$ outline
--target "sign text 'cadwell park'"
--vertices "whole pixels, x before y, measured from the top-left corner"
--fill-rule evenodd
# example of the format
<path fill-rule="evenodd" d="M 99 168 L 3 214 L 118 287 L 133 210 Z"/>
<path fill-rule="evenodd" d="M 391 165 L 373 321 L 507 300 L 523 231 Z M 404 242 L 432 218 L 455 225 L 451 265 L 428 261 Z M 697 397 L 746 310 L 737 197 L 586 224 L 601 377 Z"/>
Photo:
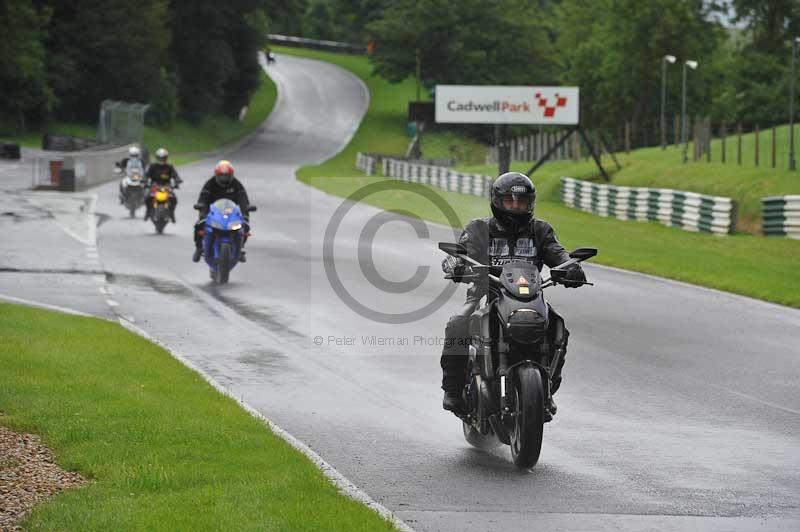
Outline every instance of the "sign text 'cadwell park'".
<path fill-rule="evenodd" d="M 577 125 L 579 121 L 579 87 L 493 86 L 436 85 L 436 123 L 536 124 Z"/>

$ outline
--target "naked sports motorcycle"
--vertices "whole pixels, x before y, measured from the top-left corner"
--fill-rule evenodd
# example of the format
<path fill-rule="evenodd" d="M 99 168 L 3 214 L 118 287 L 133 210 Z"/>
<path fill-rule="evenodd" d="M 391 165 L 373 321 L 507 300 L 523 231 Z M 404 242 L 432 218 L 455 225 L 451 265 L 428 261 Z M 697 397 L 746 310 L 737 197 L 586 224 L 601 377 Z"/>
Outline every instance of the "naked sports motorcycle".
<path fill-rule="evenodd" d="M 552 419 L 552 414 L 547 408 L 552 378 L 566 349 L 564 322 L 551 308 L 544 298 L 543 289 L 566 280 L 568 267 L 597 255 L 597 249 L 581 248 L 570 253 L 570 259 L 557 267 L 550 269 L 550 279 L 543 280 L 536 266 L 526 261 L 512 261 L 502 266 L 483 265 L 468 256 L 466 248 L 462 244 L 440 243 L 438 248 L 469 263 L 468 270 L 461 278 L 462 282 L 486 282 L 488 293 L 485 302 L 472 313 L 469 324 L 469 381 L 464 390 L 464 399 L 468 413 L 461 416 L 465 438 L 473 446 L 485 448 L 501 443 L 510 445 L 514 463 L 521 468 L 531 468 L 537 463 L 541 449 L 544 423 Z M 449 273 L 445 278 L 453 279 Z"/>

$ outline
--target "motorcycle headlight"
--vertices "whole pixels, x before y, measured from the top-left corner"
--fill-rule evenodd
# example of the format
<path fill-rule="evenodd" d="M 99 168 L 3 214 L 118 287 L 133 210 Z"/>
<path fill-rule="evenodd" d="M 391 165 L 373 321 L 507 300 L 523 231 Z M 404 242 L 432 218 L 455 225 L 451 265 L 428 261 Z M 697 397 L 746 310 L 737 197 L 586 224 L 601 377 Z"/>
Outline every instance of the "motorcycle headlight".
<path fill-rule="evenodd" d="M 155 197 L 156 201 L 162 203 L 167 201 L 169 196 L 170 195 L 166 192 L 160 190 L 156 192 Z"/>
<path fill-rule="evenodd" d="M 211 227 L 215 229 L 221 230 L 225 230 L 225 228 L 219 221 L 215 220 L 211 220 L 210 223 Z"/>
<path fill-rule="evenodd" d="M 228 228 L 231 231 L 235 231 L 241 229 L 242 225 L 242 224 L 238 222 L 233 222 L 235 223 L 230 224 Z"/>

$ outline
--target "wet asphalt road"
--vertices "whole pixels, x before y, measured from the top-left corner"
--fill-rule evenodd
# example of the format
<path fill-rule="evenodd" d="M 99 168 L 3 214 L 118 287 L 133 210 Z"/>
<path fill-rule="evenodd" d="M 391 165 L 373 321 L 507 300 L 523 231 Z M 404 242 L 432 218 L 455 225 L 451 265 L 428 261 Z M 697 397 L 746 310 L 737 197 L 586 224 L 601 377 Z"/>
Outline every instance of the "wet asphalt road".
<path fill-rule="evenodd" d="M 229 155 L 256 205 L 247 263 L 236 266 L 228 286 L 214 287 L 203 264 L 191 264 L 192 203 L 214 163 L 204 160 L 179 169 L 186 182 L 179 191 L 178 222 L 158 237 L 149 223 L 126 218 L 113 182 L 68 199 L 20 192 L 3 194 L 0 221 L 0 294 L 41 300 L 107 316 L 123 315 L 203 368 L 216 379 L 308 445 L 370 495 L 419 530 L 774 530 L 800 530 L 800 311 L 635 274 L 588 265 L 587 273 L 597 286 L 570 291 L 548 290 L 548 298 L 565 317 L 572 334 L 557 418 L 546 427 L 542 458 L 533 472 L 516 471 L 504 446 L 490 453 L 471 449 L 461 438 L 460 422 L 440 409 L 438 356 L 444 324 L 463 298 L 464 286 L 443 293 L 441 305 L 408 323 L 383 323 L 367 312 L 357 313 L 334 290 L 325 269 L 324 236 L 341 201 L 295 181 L 293 172 L 299 165 L 323 160 L 343 147 L 365 110 L 368 98 L 362 84 L 349 74 L 329 65 L 282 56 L 269 71 L 281 89 L 275 112 L 252 140 Z M 453 239 L 452 231 L 426 224 L 421 237 L 406 219 L 385 221 L 378 209 L 356 204 L 342 219 L 328 258 L 348 295 L 379 312 L 407 313 L 430 304 L 443 289 L 436 241 Z M 411 278 L 420 266 L 430 268 L 417 288 L 407 293 L 387 293 L 387 286 Z M 95 201 L 96 194 L 96 244 L 85 214 Z M 383 285 L 362 265 L 371 253 Z"/>

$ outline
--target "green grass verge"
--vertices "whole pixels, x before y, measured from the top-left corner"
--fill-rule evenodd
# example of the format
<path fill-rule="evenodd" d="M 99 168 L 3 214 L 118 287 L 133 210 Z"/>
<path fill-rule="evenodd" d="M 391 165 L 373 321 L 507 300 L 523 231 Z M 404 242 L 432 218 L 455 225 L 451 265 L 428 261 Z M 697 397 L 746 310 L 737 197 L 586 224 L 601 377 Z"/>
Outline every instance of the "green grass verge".
<path fill-rule="evenodd" d="M 332 530 L 389 530 L 392 526 L 364 506 L 344 496 L 306 459 L 239 407 L 236 402 L 216 392 L 201 376 L 183 366 L 160 348 L 110 321 L 64 315 L 47 311 L 0 303 L 0 411 L 6 413 L 0 420 L 14 430 L 38 433 L 53 450 L 61 467 L 81 472 L 93 481 L 85 488 L 64 493 L 35 509 L 24 525 L 29 530 Z"/>
<path fill-rule="evenodd" d="M 162 146 L 166 147 L 170 152 L 173 164 L 182 164 L 202 157 L 202 153 L 216 149 L 237 141 L 257 129 L 262 122 L 269 116 L 277 97 L 277 88 L 272 80 L 262 71 L 260 76 L 261 84 L 252 97 L 247 115 L 242 122 L 220 114 L 207 116 L 199 126 L 195 126 L 183 120 L 178 120 L 170 129 L 165 131 L 154 127 L 145 127 L 144 136 L 144 144 L 152 150 Z M 91 138 L 96 138 L 97 128 L 92 125 L 72 123 L 56 123 L 48 127 L 48 131 L 58 134 Z M 40 148 L 43 131 L 34 131 L 22 136 L 9 138 L 24 146 L 36 148 Z"/>
<path fill-rule="evenodd" d="M 536 204 L 536 216 L 552 223 L 562 244 L 569 249 L 580 247 L 597 247 L 600 253 L 591 262 L 647 273 L 800 308 L 800 278 L 795 271 L 800 260 L 800 242 L 783 239 L 770 239 L 744 234 L 723 237 L 685 232 L 653 222 L 628 222 L 598 216 L 569 208 L 557 202 L 542 200 Z M 424 219 L 450 225 L 442 212 L 419 193 L 425 188 L 441 197 L 458 213 L 462 225 L 472 218 L 491 216 L 487 199 L 449 192 L 420 185 L 395 181 L 395 190 L 377 193 L 365 198 L 365 202 L 385 209 L 410 213 Z M 375 177 L 311 178 L 308 183 L 333 195 L 346 196 L 366 185 L 382 179 Z"/>

